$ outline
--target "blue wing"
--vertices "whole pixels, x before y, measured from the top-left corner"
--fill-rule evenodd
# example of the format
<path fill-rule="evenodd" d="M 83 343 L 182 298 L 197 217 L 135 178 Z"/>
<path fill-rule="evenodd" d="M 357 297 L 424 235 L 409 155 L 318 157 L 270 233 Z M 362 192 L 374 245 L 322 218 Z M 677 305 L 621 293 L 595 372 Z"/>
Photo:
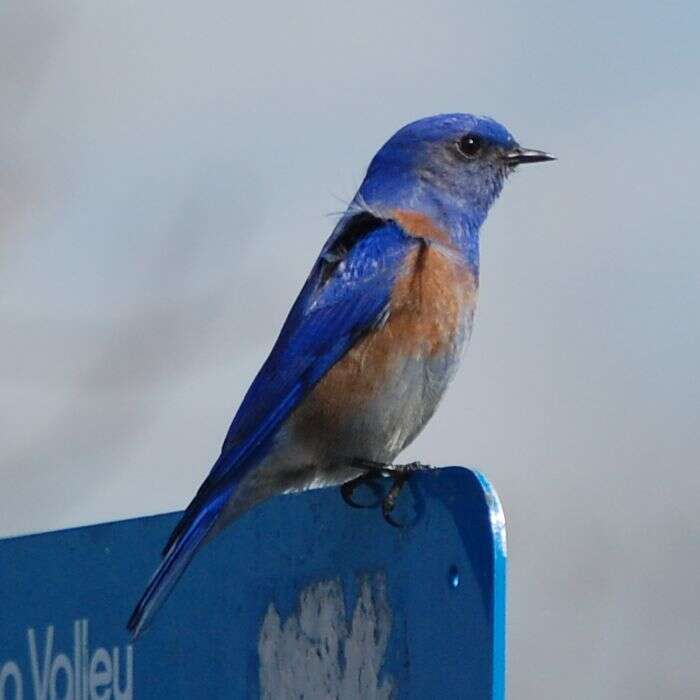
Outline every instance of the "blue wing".
<path fill-rule="evenodd" d="M 401 272 L 406 255 L 417 243 L 416 239 L 408 236 L 393 221 L 380 219 L 364 211 L 346 217 L 331 236 L 294 305 L 270 354 L 248 391 L 229 429 L 220 456 L 172 534 L 164 550 L 164 558 L 131 617 L 128 627 L 135 637 L 165 599 L 212 528 L 219 514 L 242 478 L 265 454 L 278 428 L 314 386 L 360 337 L 380 323 L 387 309 L 395 279 Z"/>

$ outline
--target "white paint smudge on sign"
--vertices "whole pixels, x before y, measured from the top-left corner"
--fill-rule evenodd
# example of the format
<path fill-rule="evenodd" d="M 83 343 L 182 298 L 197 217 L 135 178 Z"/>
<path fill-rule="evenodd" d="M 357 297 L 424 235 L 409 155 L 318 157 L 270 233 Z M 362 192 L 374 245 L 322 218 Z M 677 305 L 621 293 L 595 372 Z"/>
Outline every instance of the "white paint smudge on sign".
<path fill-rule="evenodd" d="M 354 700 L 383 700 L 393 697 L 394 678 L 380 673 L 391 630 L 391 615 L 386 596 L 386 583 L 383 574 L 364 579 L 350 622 L 346 618 L 342 588 L 338 579 L 312 584 L 300 594 L 298 611 L 283 623 L 273 604 L 269 606 L 260 631 L 258 644 L 261 698 L 268 700 L 287 698 Z"/>

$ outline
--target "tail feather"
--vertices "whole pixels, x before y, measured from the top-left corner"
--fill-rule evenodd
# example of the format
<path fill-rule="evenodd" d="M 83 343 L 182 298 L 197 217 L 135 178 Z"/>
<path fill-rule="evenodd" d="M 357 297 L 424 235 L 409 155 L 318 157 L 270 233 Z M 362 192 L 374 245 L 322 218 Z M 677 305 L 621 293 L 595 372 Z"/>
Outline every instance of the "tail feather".
<path fill-rule="evenodd" d="M 174 542 L 151 578 L 144 593 L 134 609 L 127 624 L 127 629 L 135 640 L 146 629 L 157 612 L 166 600 L 196 553 L 202 545 L 213 526 L 229 494 L 225 492 L 218 495 L 191 523 L 185 532 Z"/>
<path fill-rule="evenodd" d="M 255 465 L 266 447 L 255 442 L 256 434 L 236 449 L 223 451 L 212 468 L 211 472 L 199 489 L 180 520 L 169 537 L 162 551 L 162 556 L 166 557 L 185 532 L 189 530 L 203 508 L 208 508 L 207 503 L 216 498 L 217 494 L 225 490 L 230 495 L 235 490 L 245 472 L 245 468 Z M 222 473 L 227 476 L 224 482 L 221 477 Z"/>

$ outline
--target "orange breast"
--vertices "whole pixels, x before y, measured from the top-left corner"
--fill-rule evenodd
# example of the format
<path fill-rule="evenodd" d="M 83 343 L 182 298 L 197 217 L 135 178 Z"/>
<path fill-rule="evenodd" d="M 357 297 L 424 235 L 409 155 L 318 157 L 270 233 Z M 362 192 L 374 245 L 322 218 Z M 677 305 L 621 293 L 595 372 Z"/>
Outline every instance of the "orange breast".
<path fill-rule="evenodd" d="M 303 431 L 304 424 L 315 431 L 337 429 L 338 421 L 342 414 L 360 410 L 385 389 L 398 363 L 410 358 L 429 358 L 450 350 L 462 337 L 465 323 L 471 324 L 477 293 L 477 276 L 457 257 L 424 240 L 407 256 L 403 272 L 397 280 L 391 297 L 387 321 L 380 327 L 364 336 L 321 380 L 295 414 L 295 422 Z"/>

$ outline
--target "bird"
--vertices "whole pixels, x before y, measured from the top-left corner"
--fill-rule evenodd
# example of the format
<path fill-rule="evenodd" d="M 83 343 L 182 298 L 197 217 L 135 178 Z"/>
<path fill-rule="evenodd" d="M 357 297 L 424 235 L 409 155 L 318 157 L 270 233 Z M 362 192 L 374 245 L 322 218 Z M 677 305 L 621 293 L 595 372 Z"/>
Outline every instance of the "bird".
<path fill-rule="evenodd" d="M 394 465 L 395 458 L 412 442 L 432 416 L 456 370 L 471 333 L 479 285 L 479 232 L 506 179 L 522 164 L 555 160 L 549 153 L 521 147 L 507 129 L 492 118 L 456 113 L 424 117 L 401 128 L 375 153 L 359 189 L 331 233 L 287 317 L 270 354 L 245 395 L 225 437 L 220 455 L 167 541 L 160 562 L 126 625 L 134 640 L 148 626 L 200 548 L 246 511 L 273 495 L 339 485 L 350 503 L 355 484 L 376 474 L 394 475 L 395 481 L 383 506 L 387 515 L 406 476 L 422 465 Z"/>

